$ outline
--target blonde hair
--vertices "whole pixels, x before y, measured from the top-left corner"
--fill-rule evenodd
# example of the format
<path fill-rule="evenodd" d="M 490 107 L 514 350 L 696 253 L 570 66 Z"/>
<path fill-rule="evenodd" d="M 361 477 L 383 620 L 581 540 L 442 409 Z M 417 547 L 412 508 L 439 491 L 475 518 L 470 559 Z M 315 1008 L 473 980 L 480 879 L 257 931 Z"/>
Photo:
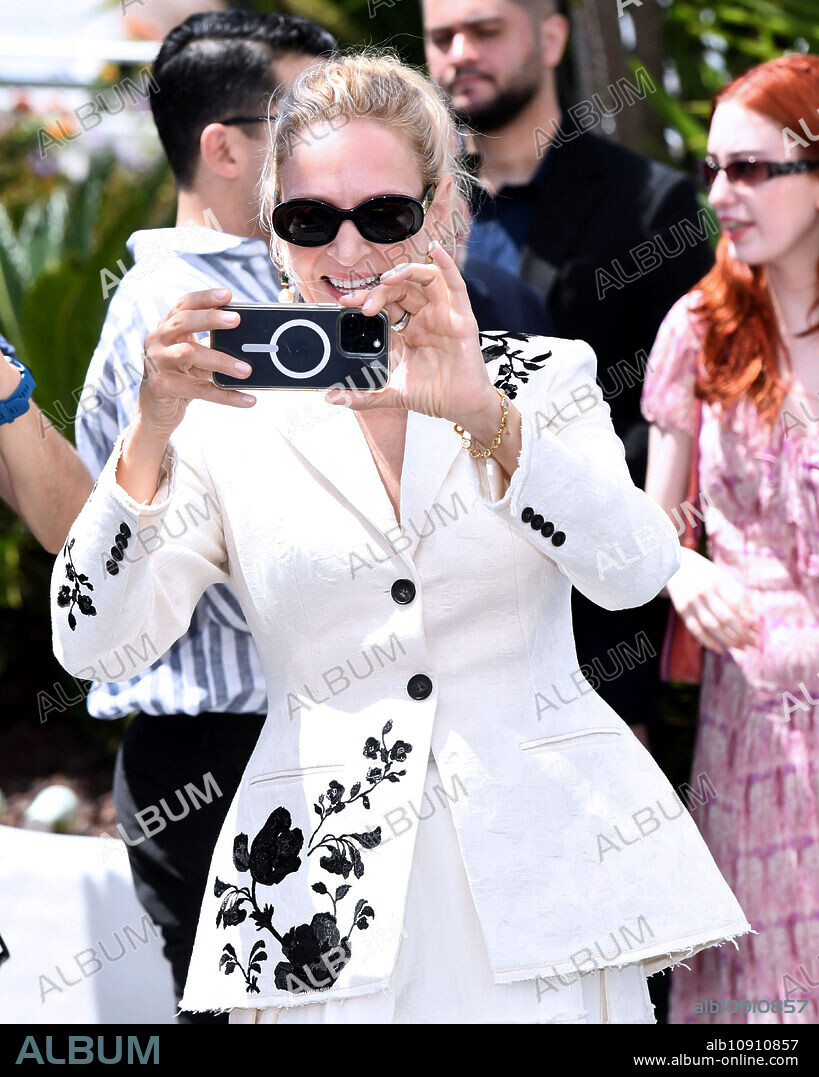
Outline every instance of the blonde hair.
<path fill-rule="evenodd" d="M 447 177 L 452 177 L 454 189 L 451 204 L 455 216 L 461 216 L 468 201 L 471 179 L 460 165 L 457 130 L 447 104 L 438 88 L 418 71 L 404 64 L 392 52 L 367 50 L 318 61 L 307 68 L 298 76 L 290 92 L 275 102 L 278 113 L 273 125 L 260 184 L 260 221 L 271 238 L 271 252 L 276 256 L 271 218 L 273 209 L 281 196 L 281 174 L 283 166 L 298 144 L 309 139 L 312 125 L 330 124 L 337 129 L 356 118 L 366 119 L 405 133 L 418 160 L 425 188 Z M 461 234 L 453 229 L 452 236 L 458 239 Z"/>

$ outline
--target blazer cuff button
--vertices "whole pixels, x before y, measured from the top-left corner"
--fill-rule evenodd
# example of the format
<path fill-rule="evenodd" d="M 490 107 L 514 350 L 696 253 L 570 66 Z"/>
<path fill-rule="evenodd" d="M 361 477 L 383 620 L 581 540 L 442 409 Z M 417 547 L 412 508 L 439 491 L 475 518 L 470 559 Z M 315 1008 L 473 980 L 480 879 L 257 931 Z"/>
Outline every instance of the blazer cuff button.
<path fill-rule="evenodd" d="M 529 523 L 532 519 L 534 515 L 534 511 L 532 507 L 528 506 L 523 509 L 521 515 L 521 519 L 524 524 Z"/>

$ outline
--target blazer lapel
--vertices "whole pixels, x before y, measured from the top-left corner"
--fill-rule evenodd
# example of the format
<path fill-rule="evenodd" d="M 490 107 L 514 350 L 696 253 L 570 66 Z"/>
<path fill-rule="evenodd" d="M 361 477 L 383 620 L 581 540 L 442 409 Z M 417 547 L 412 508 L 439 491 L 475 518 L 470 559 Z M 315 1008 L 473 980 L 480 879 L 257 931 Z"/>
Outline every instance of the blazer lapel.
<path fill-rule="evenodd" d="M 290 398 L 277 408 L 276 421 L 281 432 L 316 471 L 319 480 L 331 484 L 356 512 L 363 516 L 382 534 L 395 529 L 397 525 L 393 509 L 355 415 L 348 407 L 327 404 L 320 392 L 295 391 L 276 395 Z"/>
<path fill-rule="evenodd" d="M 348 408 L 326 404 L 321 393 L 295 392 L 274 394 L 280 398 L 270 402 L 277 427 L 314 469 L 319 479 L 332 485 L 354 510 L 366 518 L 391 543 L 400 535 L 394 512 L 366 441 L 354 413 Z M 450 422 L 411 412 L 408 416 L 401 484 L 401 533 L 411 542 L 404 552 L 412 556 L 421 537 L 428 533 L 438 515 L 429 515 L 435 504 L 435 499 L 460 449 L 460 441 Z"/>
<path fill-rule="evenodd" d="M 454 431 L 452 422 L 412 412 L 408 415 L 405 451 L 401 482 L 401 524 L 403 533 L 411 540 L 406 552 L 409 557 L 413 556 L 421 538 L 431 533 L 439 514 L 435 512 L 436 498 L 461 448 L 459 437 Z M 443 505 L 446 510 L 452 505 Z"/>

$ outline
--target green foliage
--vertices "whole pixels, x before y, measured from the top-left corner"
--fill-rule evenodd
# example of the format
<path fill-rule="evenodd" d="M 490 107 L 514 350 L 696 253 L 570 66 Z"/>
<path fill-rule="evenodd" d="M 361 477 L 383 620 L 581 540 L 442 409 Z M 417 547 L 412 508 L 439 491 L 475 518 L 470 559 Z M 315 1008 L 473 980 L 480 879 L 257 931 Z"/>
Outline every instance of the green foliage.
<path fill-rule="evenodd" d="M 710 3 L 706 0 L 676 0 L 664 8 L 664 42 L 666 55 L 679 80 L 679 89 L 672 95 L 662 90 L 658 72 L 650 72 L 659 89 L 650 99 L 667 125 L 677 131 L 682 138 L 686 152 L 699 157 L 705 153 L 712 96 L 726 83 L 756 64 L 793 52 L 819 53 L 819 9 L 815 0 L 730 0 L 724 3 Z M 635 20 L 639 19 L 639 11 L 633 8 Z"/>
<path fill-rule="evenodd" d="M 173 224 L 174 192 L 170 174 L 164 162 L 142 175 L 121 168 L 111 156 L 95 158 L 86 181 L 79 186 L 56 181 L 42 198 L 31 202 L 18 216 L 18 221 L 0 204 L 0 331 L 15 347 L 20 358 L 31 367 L 37 386 L 34 397 L 40 407 L 69 439 L 73 437 L 73 419 L 87 370 L 99 337 L 107 305 L 101 282 L 102 269 L 119 278 L 130 263 L 125 243 L 132 231 Z M 50 559 L 4 505 L 0 509 L 0 608 L 20 608 L 35 576 L 42 576 L 41 559 Z"/>
<path fill-rule="evenodd" d="M 16 229 L 9 214 L 0 206 L 0 331 L 15 346 L 21 359 L 31 367 L 37 386 L 35 401 L 70 438 L 76 404 L 104 319 L 106 304 L 101 278 L 103 269 L 119 279 L 129 263 L 125 242 L 134 230 L 173 223 L 173 186 L 165 163 L 138 177 L 120 168 L 110 156 L 94 159 L 89 176 L 82 185 L 58 185 L 44 200 L 30 204 Z"/>

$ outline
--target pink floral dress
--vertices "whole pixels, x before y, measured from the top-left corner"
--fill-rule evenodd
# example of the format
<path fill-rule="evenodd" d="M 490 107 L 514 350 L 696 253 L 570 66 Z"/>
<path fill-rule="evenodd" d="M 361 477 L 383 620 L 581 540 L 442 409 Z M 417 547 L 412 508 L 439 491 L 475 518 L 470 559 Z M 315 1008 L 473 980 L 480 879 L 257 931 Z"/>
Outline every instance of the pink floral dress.
<path fill-rule="evenodd" d="M 744 402 L 724 414 L 721 424 L 714 409 L 704 405 L 700 441 L 700 489 L 705 493 L 705 524 L 710 558 L 744 583 L 761 626 L 759 645 L 718 654 L 706 651 L 692 786 L 717 791 L 693 812 L 706 842 L 756 934 L 700 954 L 674 973 L 670 1017 L 671 1023 L 819 1023 L 819 421 L 819 401 L 799 408 L 789 403 L 772 428 L 766 427 L 753 407 Z M 693 435 L 695 415 L 693 391 L 699 344 L 688 296 L 670 310 L 660 329 L 646 371 L 641 408 L 646 419 L 662 428 L 676 428 Z M 737 1000 L 736 1011 L 711 1012 L 708 1001 Z"/>

